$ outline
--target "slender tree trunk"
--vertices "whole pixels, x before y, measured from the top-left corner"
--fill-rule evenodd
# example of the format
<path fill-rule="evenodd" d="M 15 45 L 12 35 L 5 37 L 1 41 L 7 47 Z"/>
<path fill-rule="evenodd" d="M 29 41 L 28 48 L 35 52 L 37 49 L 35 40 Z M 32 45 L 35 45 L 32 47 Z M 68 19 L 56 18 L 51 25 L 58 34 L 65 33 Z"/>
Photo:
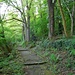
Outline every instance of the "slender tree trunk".
<path fill-rule="evenodd" d="M 39 7 L 40 11 L 40 17 L 42 20 L 42 7 L 41 0 L 40 0 L 39 5 L 40 9 Z"/>
<path fill-rule="evenodd" d="M 22 0 L 21 0 L 23 13 L 21 14 L 22 16 L 23 24 L 24 30 L 23 31 L 24 35 L 23 36 L 25 40 L 25 41 L 29 42 L 30 40 L 30 17 L 28 5 L 28 0 L 27 3 L 27 19 L 26 21 L 26 17 L 23 4 Z"/>
<path fill-rule="evenodd" d="M 3 38 L 5 38 L 4 29 L 3 24 L 2 27 L 2 32 L 1 33 Z"/>
<path fill-rule="evenodd" d="M 27 38 L 26 37 L 27 41 L 30 41 L 30 11 L 31 5 L 29 6 L 28 4 L 28 0 L 26 2 L 27 6 L 26 4 L 27 8 L 27 36 L 26 34 Z"/>
<path fill-rule="evenodd" d="M 49 39 L 51 39 L 54 35 L 54 3 L 52 3 L 52 0 L 48 0 L 48 4 L 49 12 Z"/>
<path fill-rule="evenodd" d="M 27 40 L 27 25 L 25 15 L 22 15 L 25 13 L 21 14 L 21 16 L 23 23 L 22 22 L 23 26 L 23 30 L 22 28 L 23 35 L 23 38 L 26 42 Z"/>
<path fill-rule="evenodd" d="M 23 23 L 22 30 L 23 40 L 25 40 L 25 30 L 24 25 Z"/>
<path fill-rule="evenodd" d="M 28 24 L 27 22 L 28 25 L 27 26 L 27 41 L 30 41 L 30 17 L 28 13 L 27 20 Z"/>
<path fill-rule="evenodd" d="M 71 36 L 73 36 L 73 32 L 74 22 L 72 15 L 71 17 Z"/>
<path fill-rule="evenodd" d="M 73 3 L 72 12 L 71 14 L 69 7 L 68 9 L 68 6 L 66 6 L 67 9 L 70 16 L 71 22 L 71 37 L 73 35 L 74 29 L 74 9 L 75 7 Z"/>
<path fill-rule="evenodd" d="M 36 22 L 36 16 L 33 11 L 33 16 L 35 24 Z"/>
<path fill-rule="evenodd" d="M 73 17 L 71 12 L 70 14 L 70 11 L 68 7 L 66 6 L 67 9 L 70 16 L 71 22 L 71 37 L 73 34 Z"/>
<path fill-rule="evenodd" d="M 60 11 L 62 18 L 64 31 L 66 37 L 68 37 L 67 31 L 66 28 L 66 22 L 64 14 L 62 9 L 61 2 L 62 1 L 58 0 L 59 8 L 60 6 Z"/>
<path fill-rule="evenodd" d="M 23 38 L 26 42 L 26 25 L 27 27 L 26 21 L 24 8 L 23 4 L 23 0 L 21 0 L 22 7 L 22 11 L 21 16 L 23 23 L 22 22 L 23 26 L 23 30 L 22 28 L 23 32 Z"/>
<path fill-rule="evenodd" d="M 70 16 L 71 18 L 71 36 L 73 36 L 74 28 L 74 9 L 75 7 L 73 3 L 73 7 L 72 10 L 73 8 L 72 12 L 72 16 Z"/>
<path fill-rule="evenodd" d="M 75 14 L 73 17 L 74 21 L 73 32 L 74 35 L 75 33 Z M 75 4 L 74 6 L 74 15 L 75 13 Z"/>
<path fill-rule="evenodd" d="M 1 16 L 0 16 L 1 28 L 2 29 L 1 33 L 1 37 L 4 38 L 5 38 L 4 29 L 3 22 L 1 18 Z"/>

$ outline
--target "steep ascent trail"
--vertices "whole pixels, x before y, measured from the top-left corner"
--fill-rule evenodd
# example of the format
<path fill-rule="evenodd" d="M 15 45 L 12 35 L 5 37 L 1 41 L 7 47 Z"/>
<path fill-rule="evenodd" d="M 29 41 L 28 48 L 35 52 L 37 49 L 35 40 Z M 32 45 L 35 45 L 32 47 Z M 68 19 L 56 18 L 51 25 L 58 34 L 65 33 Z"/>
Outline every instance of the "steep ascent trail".
<path fill-rule="evenodd" d="M 47 69 L 46 64 L 47 66 L 47 62 L 43 59 L 36 55 L 36 53 L 35 53 L 31 50 L 20 47 L 18 47 L 18 49 L 22 56 L 24 61 L 25 67 L 25 75 L 55 75 L 53 74 L 52 73 L 51 71 Z"/>

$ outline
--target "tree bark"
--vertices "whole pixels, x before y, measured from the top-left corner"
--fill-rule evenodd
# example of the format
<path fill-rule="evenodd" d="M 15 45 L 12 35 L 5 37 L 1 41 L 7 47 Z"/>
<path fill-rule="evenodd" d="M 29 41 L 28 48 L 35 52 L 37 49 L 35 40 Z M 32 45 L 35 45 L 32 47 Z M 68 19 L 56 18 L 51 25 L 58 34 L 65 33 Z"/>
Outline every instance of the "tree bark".
<path fill-rule="evenodd" d="M 23 23 L 22 25 L 22 32 L 23 40 L 25 40 L 25 28 Z"/>
<path fill-rule="evenodd" d="M 72 13 L 70 10 L 68 6 L 66 4 L 66 8 L 70 16 L 71 22 L 71 36 L 73 36 L 74 28 L 74 9 L 75 7 L 73 3 L 72 9 Z M 74 1 L 73 0 L 73 2 L 74 2 Z"/>
<path fill-rule="evenodd" d="M 3 21 L 1 17 L 0 15 L 0 17 L 1 29 L 2 29 L 1 33 L 0 33 L 2 38 L 5 38 L 4 30 Z"/>
<path fill-rule="evenodd" d="M 74 11 L 75 7 L 73 3 L 72 14 L 73 15 L 69 17 L 71 17 L 71 36 L 73 36 L 74 28 Z"/>
<path fill-rule="evenodd" d="M 54 35 L 54 3 L 52 3 L 52 0 L 48 0 L 48 4 L 49 12 L 49 39 L 51 39 Z"/>
<path fill-rule="evenodd" d="M 23 25 L 23 29 L 24 27 L 23 32 L 23 36 L 25 41 L 28 42 L 30 41 L 30 16 L 29 12 L 30 10 L 28 5 L 28 1 L 26 1 L 27 3 L 27 19 L 26 21 L 26 17 L 24 9 L 22 0 L 21 0 L 23 13 L 20 15 L 22 15 Z"/>
<path fill-rule="evenodd" d="M 27 35 L 26 40 L 29 41 L 30 41 L 30 14 L 31 4 L 32 0 L 31 1 L 29 6 L 28 4 L 28 0 L 26 0 L 27 13 L 27 33 L 26 37 Z"/>
<path fill-rule="evenodd" d="M 66 22 L 64 14 L 62 9 L 61 2 L 62 1 L 58 0 L 58 4 L 59 4 L 60 11 L 62 18 L 64 31 L 65 36 L 68 37 L 68 36 L 66 28 Z"/>
<path fill-rule="evenodd" d="M 41 0 L 40 0 L 39 5 L 40 13 L 40 17 L 42 20 L 42 7 Z"/>
<path fill-rule="evenodd" d="M 30 41 L 30 17 L 28 13 L 27 20 L 28 24 L 27 22 L 28 25 L 27 26 L 27 41 Z"/>

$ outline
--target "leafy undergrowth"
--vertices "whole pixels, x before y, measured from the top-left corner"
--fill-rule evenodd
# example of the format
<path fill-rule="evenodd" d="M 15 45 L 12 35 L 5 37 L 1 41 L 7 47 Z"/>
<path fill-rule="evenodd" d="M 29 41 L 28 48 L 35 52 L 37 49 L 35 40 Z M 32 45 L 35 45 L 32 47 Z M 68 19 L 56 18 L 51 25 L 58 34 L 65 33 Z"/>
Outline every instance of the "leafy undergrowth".
<path fill-rule="evenodd" d="M 18 51 L 16 50 L 12 50 L 12 52 L 8 55 L 10 56 L 1 56 L 0 59 L 0 75 L 24 75 L 23 68 L 24 64 L 23 66 L 23 61 Z M 1 54 L 1 50 L 0 52 Z"/>
<path fill-rule="evenodd" d="M 46 40 L 38 42 L 36 46 L 36 49 L 35 50 L 38 55 L 42 57 L 47 61 L 48 61 L 48 67 L 47 65 L 48 68 L 46 69 L 51 69 L 49 70 L 54 71 L 52 72 L 56 74 L 54 75 L 75 75 L 75 39 L 62 39 L 58 40 L 50 41 L 46 39 Z"/>

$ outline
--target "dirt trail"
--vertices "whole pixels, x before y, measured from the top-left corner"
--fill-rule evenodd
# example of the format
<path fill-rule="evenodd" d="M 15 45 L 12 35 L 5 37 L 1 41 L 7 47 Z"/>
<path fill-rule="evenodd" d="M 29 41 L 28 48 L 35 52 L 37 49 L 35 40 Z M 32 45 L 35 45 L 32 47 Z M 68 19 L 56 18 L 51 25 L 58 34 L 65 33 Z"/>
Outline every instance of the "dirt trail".
<path fill-rule="evenodd" d="M 53 74 L 52 73 L 52 72 L 48 70 L 46 66 L 47 64 L 45 60 L 36 55 L 37 54 L 28 49 L 26 49 L 19 47 L 18 49 L 20 52 L 22 56 L 25 63 L 24 62 L 25 66 L 25 75 L 55 75 Z"/>

